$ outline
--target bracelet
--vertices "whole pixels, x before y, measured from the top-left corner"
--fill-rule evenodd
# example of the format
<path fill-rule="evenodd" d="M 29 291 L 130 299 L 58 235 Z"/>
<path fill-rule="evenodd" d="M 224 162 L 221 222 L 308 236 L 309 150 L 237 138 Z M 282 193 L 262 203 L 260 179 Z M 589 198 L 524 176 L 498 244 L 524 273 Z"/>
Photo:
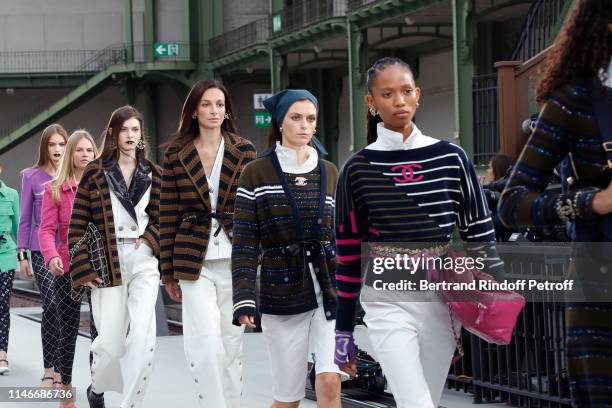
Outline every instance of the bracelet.
<path fill-rule="evenodd" d="M 28 256 L 26 251 L 19 251 L 21 252 L 17 252 L 17 260 L 20 261 L 28 260 Z"/>

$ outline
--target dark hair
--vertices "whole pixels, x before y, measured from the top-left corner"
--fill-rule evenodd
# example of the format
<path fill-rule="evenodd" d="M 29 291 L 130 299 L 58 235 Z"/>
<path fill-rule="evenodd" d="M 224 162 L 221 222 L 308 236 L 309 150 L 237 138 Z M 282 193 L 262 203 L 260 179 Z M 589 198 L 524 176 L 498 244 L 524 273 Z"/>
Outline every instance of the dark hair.
<path fill-rule="evenodd" d="M 606 69 L 609 63 L 612 52 L 612 34 L 607 25 L 612 23 L 612 6 L 609 0 L 580 0 L 571 15 L 565 23 L 546 59 L 544 74 L 536 89 L 537 101 L 542 104 L 547 100 L 553 91 L 564 84 L 568 84 L 577 79 L 590 79 L 596 76 L 601 68 Z"/>
<path fill-rule="evenodd" d="M 197 109 L 203 95 L 208 89 L 215 88 L 219 89 L 224 95 L 225 99 L 225 111 L 229 118 L 223 120 L 221 127 L 222 131 L 230 133 L 238 134 L 238 130 L 234 120 L 234 113 L 229 93 L 225 86 L 216 80 L 200 80 L 193 85 L 185 101 L 181 112 L 178 127 L 175 136 L 163 145 L 168 147 L 168 151 L 175 151 L 179 150 L 184 146 L 198 137 L 199 133 L 199 126 L 197 118 L 193 118 L 193 114 Z"/>
<path fill-rule="evenodd" d="M 366 87 L 368 94 L 372 95 L 373 82 L 380 72 L 384 70 L 387 66 L 394 65 L 399 65 L 409 71 L 410 75 L 414 78 L 414 75 L 412 69 L 409 64 L 398 58 L 394 57 L 385 57 L 376 61 L 368 70 L 366 76 Z M 377 124 L 383 121 L 379 114 L 373 116 L 366 108 L 366 127 L 367 143 L 370 144 L 376 140 L 377 136 Z"/>
<path fill-rule="evenodd" d="M 136 158 L 138 162 L 148 158 L 149 147 L 145 136 L 144 127 L 144 120 L 142 114 L 134 107 L 130 105 L 126 105 L 117 109 L 112 113 L 102 139 L 102 146 L 100 154 L 100 169 L 112 165 L 119 158 L 118 141 L 119 134 L 124 123 L 133 117 L 139 121 L 141 129 L 141 136 L 145 145 L 145 149 L 136 149 Z"/>
<path fill-rule="evenodd" d="M 63 137 L 65 143 L 67 143 L 68 137 L 67 132 L 63 126 L 59 124 L 51 124 L 44 129 L 42 133 L 41 138 L 39 145 L 38 152 L 38 156 L 33 168 L 45 166 L 51 162 L 51 159 L 49 155 L 49 151 L 48 147 L 50 139 L 53 135 L 58 134 Z"/>
<path fill-rule="evenodd" d="M 513 167 L 515 163 L 514 159 L 506 155 L 502 154 L 498 154 L 491 158 L 491 166 L 493 173 L 494 181 L 499 179 L 503 177 L 507 174 L 509 169 Z"/>
<path fill-rule="evenodd" d="M 275 119 L 273 117 L 268 132 L 268 147 L 273 148 L 276 146 L 276 142 L 282 142 L 282 133 L 280 130 L 280 125 L 282 124 L 277 124 Z M 296 102 L 303 101 L 313 102 L 306 98 L 302 98 L 295 101 Z M 308 144 L 311 145 L 311 143 Z"/>

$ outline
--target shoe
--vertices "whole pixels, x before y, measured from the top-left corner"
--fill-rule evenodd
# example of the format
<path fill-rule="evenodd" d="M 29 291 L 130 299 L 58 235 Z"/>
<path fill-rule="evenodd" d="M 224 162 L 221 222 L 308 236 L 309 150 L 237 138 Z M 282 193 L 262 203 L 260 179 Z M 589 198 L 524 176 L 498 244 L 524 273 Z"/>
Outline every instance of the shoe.
<path fill-rule="evenodd" d="M 4 366 L 0 367 L 0 375 L 4 375 L 4 374 L 9 372 L 10 370 L 8 364 L 8 360 L 4 359 L 0 359 L 0 362 L 5 362 L 6 364 L 6 366 Z"/>
<path fill-rule="evenodd" d="M 90 384 L 87 390 L 87 397 L 89 404 L 90 408 L 105 408 L 104 398 L 104 394 L 98 394 L 92 391 L 91 386 Z"/>
<path fill-rule="evenodd" d="M 73 403 L 69 404 L 71 405 L 61 405 L 60 403 L 59 408 L 77 408 L 75 404 Z"/>

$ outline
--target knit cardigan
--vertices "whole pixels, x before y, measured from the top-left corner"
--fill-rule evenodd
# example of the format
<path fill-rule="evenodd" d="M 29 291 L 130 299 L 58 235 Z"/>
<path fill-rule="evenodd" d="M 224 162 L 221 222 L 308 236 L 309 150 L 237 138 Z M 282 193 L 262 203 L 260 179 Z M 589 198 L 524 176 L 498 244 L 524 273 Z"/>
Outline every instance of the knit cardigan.
<path fill-rule="evenodd" d="M 232 268 L 234 315 L 234 324 L 238 323 L 239 316 L 254 315 L 256 310 L 256 286 L 257 268 L 261 259 L 261 272 L 259 298 L 259 309 L 261 313 L 280 315 L 291 315 L 306 312 L 318 307 L 313 283 L 308 265 L 310 261 L 322 292 L 325 314 L 328 321 L 335 318 L 336 299 L 335 280 L 335 240 L 333 226 L 333 215 L 335 188 L 337 180 L 337 169 L 331 162 L 319 160 L 320 186 L 318 228 L 313 228 L 310 234 L 304 234 L 297 206 L 275 152 L 270 150 L 246 166 L 239 180 L 234 217 L 234 234 L 232 250 Z"/>

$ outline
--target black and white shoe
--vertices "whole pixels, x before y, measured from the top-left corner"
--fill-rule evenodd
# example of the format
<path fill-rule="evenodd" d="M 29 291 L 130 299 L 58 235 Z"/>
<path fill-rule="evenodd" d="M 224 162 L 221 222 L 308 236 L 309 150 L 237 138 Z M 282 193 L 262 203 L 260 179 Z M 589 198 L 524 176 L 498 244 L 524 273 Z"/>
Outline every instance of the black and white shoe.
<path fill-rule="evenodd" d="M 91 386 L 90 384 L 87 390 L 87 397 L 89 404 L 90 408 L 105 408 L 104 398 L 104 394 L 98 394 L 92 391 Z"/>

